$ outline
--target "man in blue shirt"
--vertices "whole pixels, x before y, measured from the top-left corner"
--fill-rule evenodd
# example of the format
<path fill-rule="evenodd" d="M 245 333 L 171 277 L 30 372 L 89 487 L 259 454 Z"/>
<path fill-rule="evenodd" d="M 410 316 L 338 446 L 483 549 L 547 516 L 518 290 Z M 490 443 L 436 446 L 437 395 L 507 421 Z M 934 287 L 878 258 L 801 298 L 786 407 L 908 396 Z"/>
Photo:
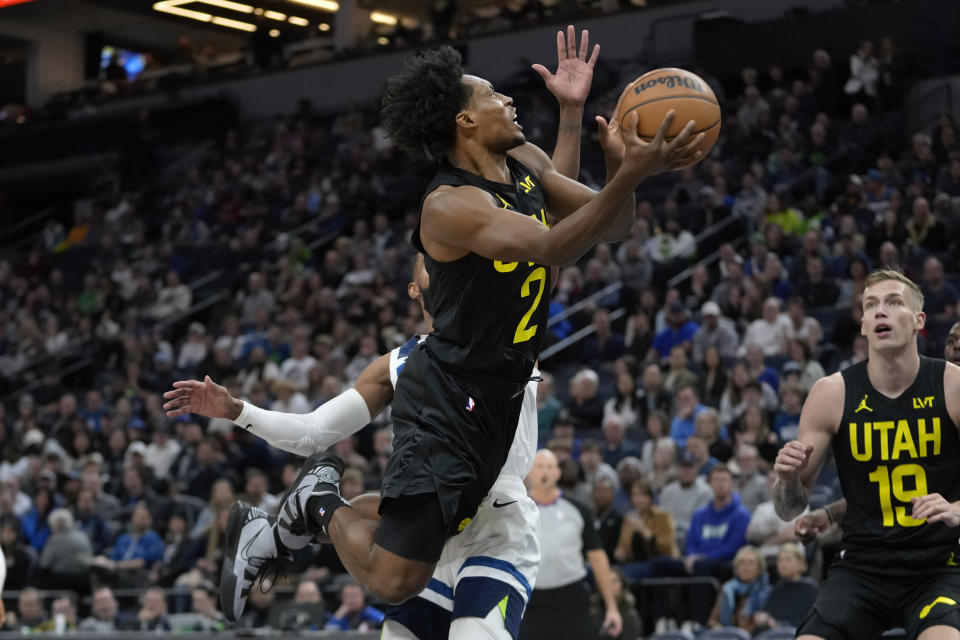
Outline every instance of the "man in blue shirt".
<path fill-rule="evenodd" d="M 686 446 L 686 439 L 697 431 L 695 425 L 697 415 L 708 408 L 699 403 L 698 393 L 695 387 L 689 383 L 680 386 L 676 391 L 675 400 L 676 412 L 670 427 L 670 436 L 676 443 L 678 450 L 683 451 Z"/>
<path fill-rule="evenodd" d="M 150 568 L 163 557 L 163 542 L 159 535 L 152 529 L 152 516 L 145 502 L 139 502 L 135 507 L 131 517 L 132 532 L 119 536 L 108 558 L 101 555 L 94 559 L 93 564 L 115 572 L 122 570 L 140 573 Z"/>
<path fill-rule="evenodd" d="M 655 336 L 651 348 L 655 350 L 661 359 L 667 358 L 672 348 L 678 345 L 690 345 L 699 327 L 695 322 L 688 320 L 686 307 L 681 301 L 674 301 L 668 310 L 667 321 L 668 326 Z"/>

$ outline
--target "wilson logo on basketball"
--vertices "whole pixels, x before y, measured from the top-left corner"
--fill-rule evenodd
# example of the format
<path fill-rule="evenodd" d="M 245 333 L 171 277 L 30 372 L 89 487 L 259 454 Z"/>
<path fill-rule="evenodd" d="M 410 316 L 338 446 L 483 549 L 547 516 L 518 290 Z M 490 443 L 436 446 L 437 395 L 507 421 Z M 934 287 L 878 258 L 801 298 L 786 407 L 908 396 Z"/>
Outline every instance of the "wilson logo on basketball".
<path fill-rule="evenodd" d="M 634 88 L 635 94 L 639 95 L 645 91 L 659 85 L 668 88 L 683 87 L 704 93 L 702 86 L 694 79 L 688 76 L 674 75 L 663 76 L 637 84 Z"/>

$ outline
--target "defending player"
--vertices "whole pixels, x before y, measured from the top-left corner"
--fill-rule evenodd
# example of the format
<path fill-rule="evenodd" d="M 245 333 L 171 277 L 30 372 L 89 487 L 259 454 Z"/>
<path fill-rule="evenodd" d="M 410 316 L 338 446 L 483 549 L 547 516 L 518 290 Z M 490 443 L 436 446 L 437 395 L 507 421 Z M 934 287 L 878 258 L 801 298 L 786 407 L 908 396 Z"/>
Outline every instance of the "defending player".
<path fill-rule="evenodd" d="M 924 327 L 923 296 L 916 284 L 897 271 L 879 270 L 867 277 L 862 303 L 864 310 L 861 332 L 868 340 L 869 359 L 816 382 L 802 411 L 798 439 L 783 446 L 773 467 L 778 476 L 773 493 L 778 515 L 788 521 L 801 513 L 822 466 L 827 448 L 832 445 L 846 502 L 841 548 L 811 612 L 797 631 L 801 640 L 820 638 L 827 640 L 876 637 L 887 628 L 904 626 L 908 638 L 935 640 L 960 638 L 960 548 L 957 528 L 960 524 L 960 442 L 957 427 L 960 422 L 960 366 L 918 355 L 917 332 Z"/>
<path fill-rule="evenodd" d="M 385 126 L 395 144 L 417 158 L 443 158 L 422 200 L 420 222 L 412 241 L 424 254 L 431 285 L 426 305 L 434 319 L 434 332 L 409 355 L 392 403 L 396 445 L 382 484 L 379 522 L 353 509 L 338 495 L 342 461 L 329 453 L 310 457 L 278 517 L 278 541 L 265 534 L 265 520 L 251 516 L 228 523 L 228 538 L 235 538 L 242 553 L 235 556 L 227 549 L 221 595 L 227 615 L 241 607 L 250 582 L 280 556 L 305 546 L 314 534 L 327 533 L 349 572 L 384 602 L 399 603 L 421 592 L 429 582 L 446 540 L 468 524 L 505 463 L 522 404 L 523 392 L 543 343 L 548 306 L 543 294 L 547 284 L 547 266 L 572 263 L 604 236 L 626 234 L 635 219 L 633 192 L 650 175 L 691 164 L 701 157 L 696 148 L 703 135 L 692 136 L 694 121 L 673 141 L 664 140 L 674 114 L 670 112 L 651 143 L 639 139 L 635 111 L 617 135 L 601 136 L 601 144 L 615 162 L 606 186 L 598 193 L 561 175 L 541 150 L 525 142 L 511 99 L 495 91 L 489 81 L 463 74 L 456 50 L 445 47 L 421 54 L 388 83 L 383 109 Z M 547 209 L 561 220 L 547 229 Z"/>

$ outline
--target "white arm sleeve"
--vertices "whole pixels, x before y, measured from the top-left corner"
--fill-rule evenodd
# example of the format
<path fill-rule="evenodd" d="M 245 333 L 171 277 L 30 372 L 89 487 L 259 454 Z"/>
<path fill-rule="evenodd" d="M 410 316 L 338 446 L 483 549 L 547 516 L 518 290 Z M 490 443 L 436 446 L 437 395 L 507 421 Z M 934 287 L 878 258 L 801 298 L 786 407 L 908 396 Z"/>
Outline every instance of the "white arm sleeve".
<path fill-rule="evenodd" d="M 1 547 L 0 550 L 0 591 L 3 591 L 5 587 L 5 582 L 7 575 L 7 567 L 4 553 Z"/>
<path fill-rule="evenodd" d="M 364 399 L 355 389 L 351 388 L 322 405 L 309 414 L 296 414 L 268 411 L 244 401 L 242 410 L 235 423 L 267 441 L 270 445 L 301 456 L 307 456 L 325 449 L 359 431 L 371 421 L 369 409 Z"/>

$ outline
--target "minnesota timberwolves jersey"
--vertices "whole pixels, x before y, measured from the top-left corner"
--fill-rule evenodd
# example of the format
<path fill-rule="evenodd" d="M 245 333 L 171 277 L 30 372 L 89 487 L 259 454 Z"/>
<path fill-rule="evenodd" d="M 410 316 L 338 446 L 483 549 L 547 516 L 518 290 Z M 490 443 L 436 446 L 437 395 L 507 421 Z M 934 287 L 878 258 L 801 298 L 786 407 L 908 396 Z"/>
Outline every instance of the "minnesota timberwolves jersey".
<path fill-rule="evenodd" d="M 550 291 L 549 267 L 531 262 L 508 262 L 488 259 L 471 252 L 457 260 L 446 262 L 434 261 L 423 248 L 419 226 L 413 234 L 412 242 L 425 256 L 425 266 L 430 278 L 429 294 L 425 296 L 426 309 L 433 317 L 433 332 L 426 342 L 427 348 L 439 362 L 467 376 L 472 372 L 490 375 L 519 384 L 526 384 L 546 336 Z M 500 206 L 518 214 L 531 216 L 546 226 L 545 200 L 542 188 L 533 177 L 533 172 L 508 155 L 507 162 L 511 178 L 510 184 L 496 182 L 457 168 L 445 161 L 426 190 L 424 198 L 442 185 L 462 186 L 471 185 L 488 192 Z"/>
<path fill-rule="evenodd" d="M 866 360 L 842 371 L 846 389 L 843 417 L 833 444 L 843 494 L 847 501 L 847 510 L 843 522 L 843 548 L 841 558 L 894 569 L 917 570 L 954 562 L 952 553 L 958 550 L 958 534 L 941 523 L 930 524 L 912 517 L 911 498 L 938 492 L 950 502 L 960 499 L 960 440 L 956 426 L 946 408 L 944 394 L 944 360 L 921 357 L 919 372 L 913 384 L 896 399 L 887 398 L 874 389 L 868 378 Z"/>
<path fill-rule="evenodd" d="M 523 479 L 530 473 L 537 447 L 538 431 L 536 396 L 538 384 L 536 380 L 531 380 L 527 384 L 515 435 L 505 463 L 500 472 L 501 476 L 508 475 Z M 395 389 L 400 374 L 406 362 L 407 358 L 418 344 L 426 340 L 426 336 L 415 336 L 390 352 L 389 367 L 391 382 Z M 535 369 L 533 375 L 538 373 Z"/>

